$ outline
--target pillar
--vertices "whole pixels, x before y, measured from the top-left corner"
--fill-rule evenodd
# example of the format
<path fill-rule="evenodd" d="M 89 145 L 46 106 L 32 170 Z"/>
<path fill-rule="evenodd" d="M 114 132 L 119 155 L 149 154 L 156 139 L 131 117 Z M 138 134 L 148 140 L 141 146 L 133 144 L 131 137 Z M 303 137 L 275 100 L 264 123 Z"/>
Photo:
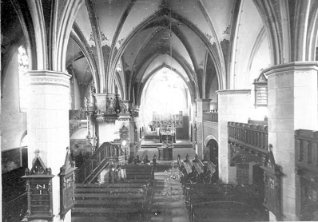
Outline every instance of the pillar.
<path fill-rule="evenodd" d="M 210 103 L 211 99 L 197 99 L 196 102 L 197 107 L 196 118 L 196 124 L 197 130 L 196 134 L 197 144 L 197 153 L 200 159 L 203 159 L 203 155 L 204 137 L 204 128 L 203 121 L 204 123 L 203 117 L 203 113 L 210 110 Z"/>
<path fill-rule="evenodd" d="M 60 206 L 60 195 L 59 174 L 60 168 L 64 163 L 66 153 L 66 149 L 69 145 L 69 102 L 70 94 L 69 90 L 70 82 L 69 84 L 70 75 L 69 74 L 43 70 L 39 71 L 32 71 L 28 72 L 29 84 L 29 104 L 27 114 L 27 130 L 29 139 L 28 154 L 28 160 L 29 168 L 32 168 L 32 161 L 35 156 L 35 151 L 39 151 L 39 155 L 47 167 L 52 168 L 52 174 L 54 175 L 52 183 L 53 192 L 53 212 L 54 216 L 53 221 L 62 221 L 59 216 Z M 70 221 L 70 213 L 69 211 L 64 221 Z"/>
<path fill-rule="evenodd" d="M 119 116 L 118 121 L 119 125 L 119 129 L 120 129 L 125 125 L 128 129 L 129 149 L 130 152 L 129 155 L 134 157 L 137 152 L 137 150 L 135 138 L 135 133 L 138 133 L 135 131 L 135 127 L 136 125 L 134 119 L 131 115 L 131 113 L 130 111 L 132 107 L 132 103 L 128 100 L 122 100 L 121 110 Z"/>
<path fill-rule="evenodd" d="M 218 131 L 219 153 L 219 177 L 222 182 L 227 183 L 236 183 L 236 167 L 230 167 L 230 154 L 228 144 L 228 121 L 247 123 L 251 108 L 251 90 L 222 90 L 217 92 L 218 94 Z"/>
<path fill-rule="evenodd" d="M 134 120 L 134 122 L 136 126 L 137 131 L 135 137 L 135 142 L 139 142 L 142 135 L 140 134 L 140 130 L 142 126 L 141 121 L 139 115 L 139 106 L 135 105 L 132 105 L 131 112 L 131 114 Z M 138 146 L 137 148 L 139 148 Z"/>
<path fill-rule="evenodd" d="M 276 66 L 264 71 L 268 78 L 268 102 L 269 122 L 268 129 L 269 133 L 268 137 L 269 143 L 273 145 L 273 153 L 277 164 L 281 166 L 284 175 L 282 178 L 282 210 L 284 220 L 298 220 L 296 213 L 296 203 L 301 201 L 296 199 L 296 183 L 295 160 L 295 140 L 294 133 L 296 129 L 318 130 L 318 100 L 317 91 L 318 79 L 317 77 L 318 63 L 314 62 L 296 62 L 282 65 Z"/>

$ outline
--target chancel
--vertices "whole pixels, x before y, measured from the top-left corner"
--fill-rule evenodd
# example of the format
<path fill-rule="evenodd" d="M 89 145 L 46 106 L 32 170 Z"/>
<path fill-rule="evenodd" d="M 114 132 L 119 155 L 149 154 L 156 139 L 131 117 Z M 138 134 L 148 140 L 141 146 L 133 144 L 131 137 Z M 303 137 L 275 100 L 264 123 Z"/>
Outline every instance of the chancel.
<path fill-rule="evenodd" d="M 233 221 L 318 221 L 318 0 L 69 0 L 1 0 L 1 107 L 1 197 L 2 221 L 67 222 L 138 222 L 176 221 L 183 222 Z"/>

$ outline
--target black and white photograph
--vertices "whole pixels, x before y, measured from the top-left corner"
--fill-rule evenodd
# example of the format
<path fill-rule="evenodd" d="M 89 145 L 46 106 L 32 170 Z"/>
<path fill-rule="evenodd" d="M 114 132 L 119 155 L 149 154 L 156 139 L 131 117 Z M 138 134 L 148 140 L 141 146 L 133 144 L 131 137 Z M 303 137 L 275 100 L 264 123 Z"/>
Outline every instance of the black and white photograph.
<path fill-rule="evenodd" d="M 0 129 L 1 159 L 0 196 L 1 222 L 190 222 L 318 221 L 318 0 L 0 0 L 1 30 Z"/>

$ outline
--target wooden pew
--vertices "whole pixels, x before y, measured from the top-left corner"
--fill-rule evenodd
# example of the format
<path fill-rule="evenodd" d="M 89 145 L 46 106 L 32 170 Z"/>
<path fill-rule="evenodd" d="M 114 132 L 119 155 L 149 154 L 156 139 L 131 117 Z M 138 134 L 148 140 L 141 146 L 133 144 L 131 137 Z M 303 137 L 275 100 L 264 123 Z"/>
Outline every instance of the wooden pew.
<path fill-rule="evenodd" d="M 89 199 L 96 199 L 100 200 L 102 199 L 106 199 L 110 201 L 112 200 L 113 201 L 119 199 L 121 199 L 128 200 L 132 198 L 135 199 L 145 199 L 144 194 L 136 193 L 111 193 L 113 191 L 110 191 L 110 193 L 79 193 L 75 193 L 75 199 L 80 199 L 84 200 Z"/>
<path fill-rule="evenodd" d="M 75 206 L 71 214 L 76 217 L 84 217 L 95 216 L 104 218 L 104 221 L 128 221 L 133 218 L 137 220 L 144 217 L 144 216 L 148 210 L 149 190 L 149 180 L 143 180 L 144 183 L 140 182 L 132 183 L 122 182 L 124 183 L 98 184 L 77 184 L 74 196 L 75 198 Z"/>
<path fill-rule="evenodd" d="M 190 184 L 195 184 L 199 183 L 206 184 L 211 184 L 213 175 L 216 171 L 216 166 L 210 161 L 203 163 L 200 159 L 196 159 L 191 162 L 190 160 L 179 162 L 179 169 L 182 173 L 181 182 L 183 185 Z"/>
<path fill-rule="evenodd" d="M 184 186 L 184 193 L 186 197 L 188 197 L 193 193 L 214 194 L 212 193 L 228 193 L 232 191 L 235 187 L 235 185 L 229 184 L 187 184 L 185 185 Z"/>
<path fill-rule="evenodd" d="M 223 221 L 259 221 L 263 219 L 259 211 L 253 208 L 249 205 L 241 202 L 233 201 L 208 201 L 206 202 L 201 202 L 194 205 L 192 210 L 191 219 L 192 222 L 202 222 Z"/>
<path fill-rule="evenodd" d="M 144 187 L 115 187 L 111 188 L 107 187 L 97 187 L 93 190 L 94 189 L 78 188 L 76 189 L 76 193 L 103 193 L 101 194 L 110 193 L 142 193 L 146 191 Z"/>
<path fill-rule="evenodd" d="M 235 206 L 239 209 L 241 205 L 248 206 L 252 213 L 256 211 L 260 212 L 262 208 L 259 204 L 261 202 L 257 194 L 255 185 L 244 185 L 246 186 L 227 184 L 187 184 L 185 187 L 185 193 L 186 197 L 187 205 L 192 216 L 194 221 L 210 221 L 203 218 L 206 218 L 200 214 L 217 215 L 221 217 L 217 212 L 217 209 L 214 213 L 214 209 L 222 208 L 220 212 L 225 212 L 226 210 L 222 210 L 223 205 Z M 253 216 L 249 215 L 246 220 L 243 216 L 242 220 L 248 221 Z M 236 212 L 232 210 L 228 215 L 235 215 Z M 229 221 L 230 219 L 226 216 L 224 216 Z M 197 209 L 199 205 L 202 209 Z M 240 210 L 237 211 L 240 213 Z"/>
<path fill-rule="evenodd" d="M 77 182 L 76 187 L 113 187 L 133 187 L 146 186 L 150 186 L 152 182 L 152 180 L 150 179 L 127 179 L 120 181 L 111 183 L 107 183 L 97 184 L 99 183 L 93 184 L 86 184 L 78 183 Z"/>

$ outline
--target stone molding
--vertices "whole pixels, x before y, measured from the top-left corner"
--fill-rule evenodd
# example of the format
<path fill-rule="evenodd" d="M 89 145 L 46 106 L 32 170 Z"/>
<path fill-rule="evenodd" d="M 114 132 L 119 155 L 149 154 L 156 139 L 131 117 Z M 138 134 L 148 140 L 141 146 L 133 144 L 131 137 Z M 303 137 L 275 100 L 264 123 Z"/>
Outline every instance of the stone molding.
<path fill-rule="evenodd" d="M 29 85 L 43 85 L 62 86 L 68 88 L 70 87 L 70 81 L 71 75 L 67 73 L 51 71 L 49 70 L 31 70 L 26 73 L 26 76 L 28 76 Z"/>
<path fill-rule="evenodd" d="M 312 71 L 310 70 L 318 71 L 318 62 L 313 62 L 313 61 L 311 62 L 295 62 L 283 64 L 278 65 L 270 67 L 270 68 L 263 70 L 261 74 L 264 74 L 268 79 L 268 76 L 276 74 L 285 73 L 291 71 Z"/>
<path fill-rule="evenodd" d="M 198 98 L 194 101 L 199 102 L 209 102 L 213 99 L 206 99 Z"/>
<path fill-rule="evenodd" d="M 228 90 L 218 90 L 217 93 L 218 95 L 222 95 L 235 94 L 251 94 L 251 90 L 249 89 L 230 89 Z"/>

